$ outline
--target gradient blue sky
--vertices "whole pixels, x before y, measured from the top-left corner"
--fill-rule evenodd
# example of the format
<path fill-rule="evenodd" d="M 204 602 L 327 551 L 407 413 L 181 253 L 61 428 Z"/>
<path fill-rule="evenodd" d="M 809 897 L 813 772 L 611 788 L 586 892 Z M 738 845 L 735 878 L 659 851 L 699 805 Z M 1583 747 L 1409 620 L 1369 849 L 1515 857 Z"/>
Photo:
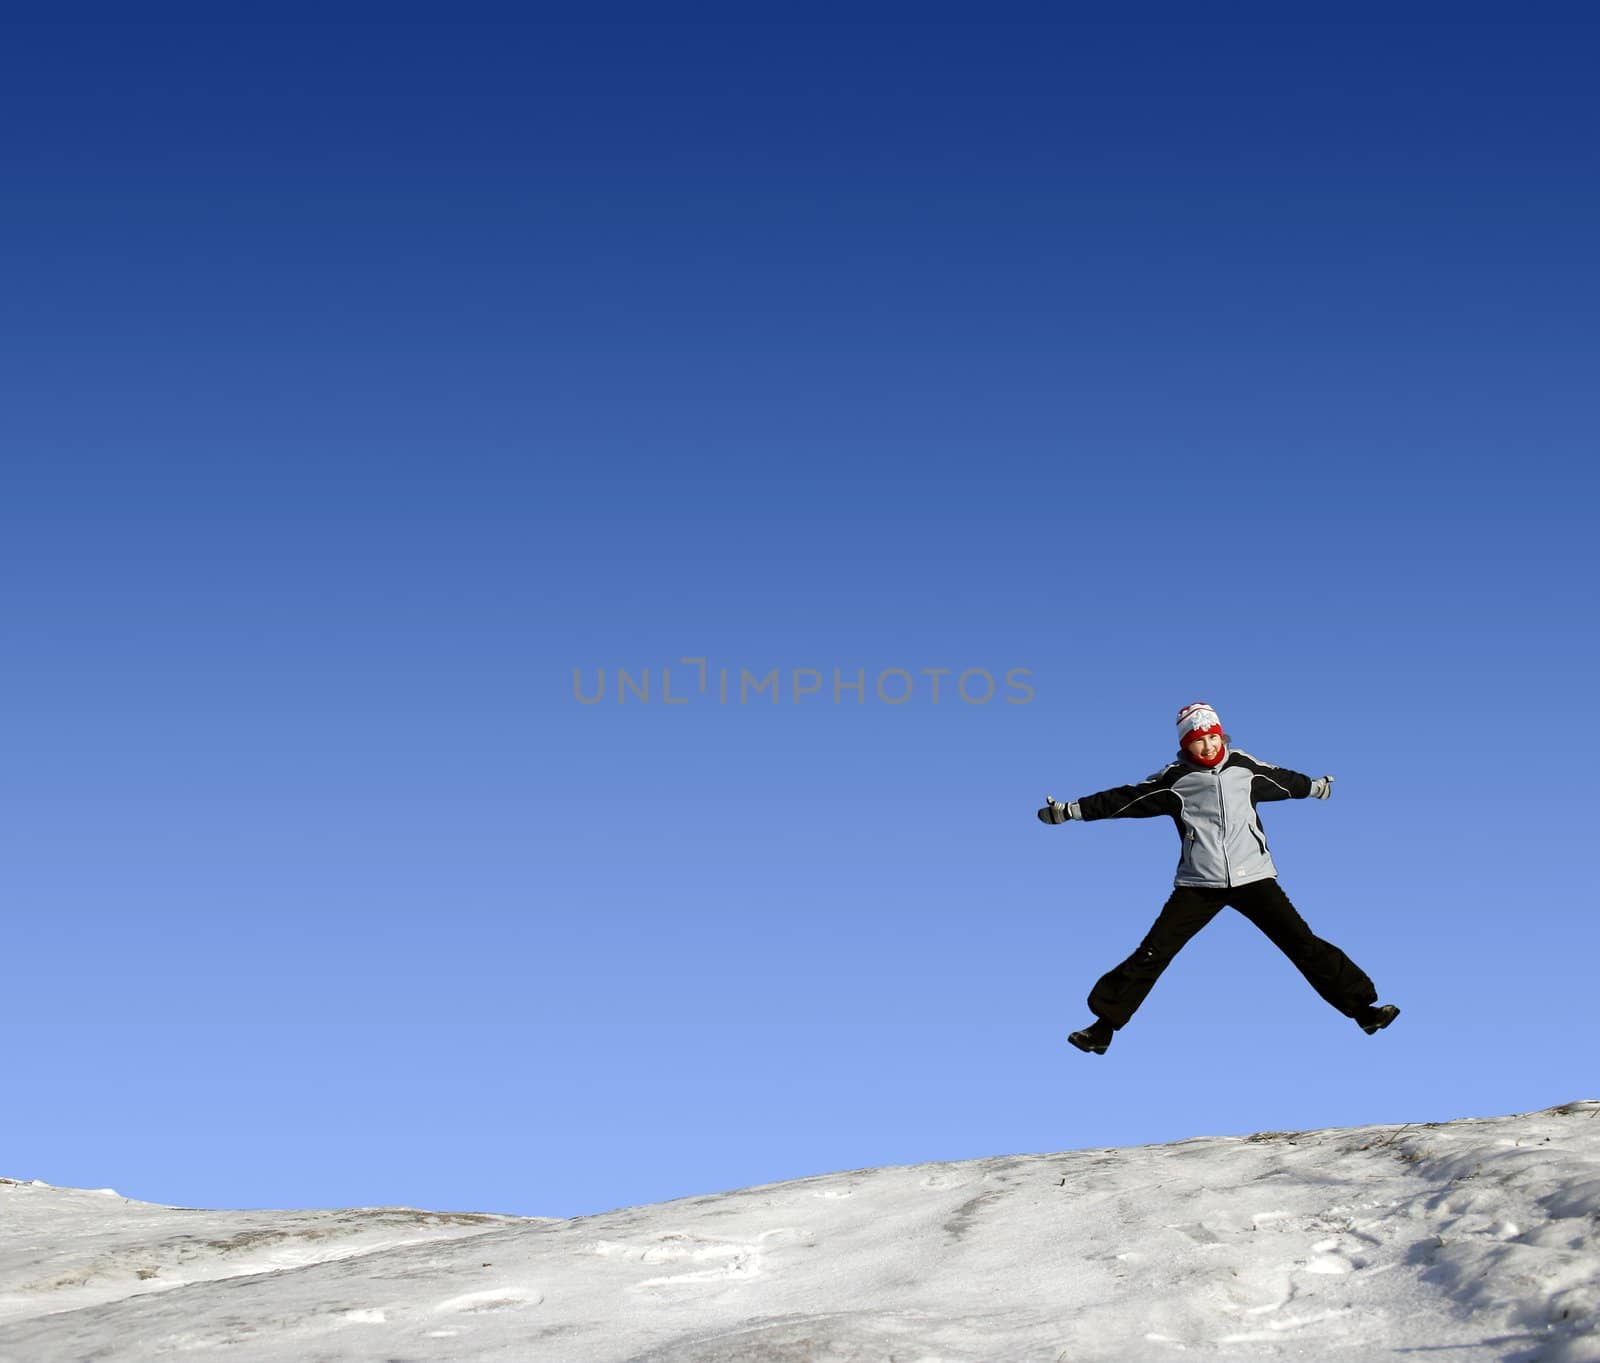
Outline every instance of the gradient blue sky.
<path fill-rule="evenodd" d="M 0 711 L 0 832 L 6 972 L 0 1174 L 224 1208 L 388 1204 L 564 1215 L 853 1167 L 1243 1132 L 1522 1111 L 1596 1094 L 1594 833 L 1587 755 L 1596 722 L 1593 513 L 1600 143 L 1593 26 L 1550 22 L 1103 24 L 1007 21 L 548 23 L 398 21 L 201 23 L 174 7 L 157 23 L 11 26 L 5 42 L 2 390 L 5 704 Z M 1328 1010 L 1253 928 L 1228 913 L 1188 948 L 1104 1060 L 1065 1047 L 1092 981 L 1136 944 L 1168 890 L 1177 843 L 1166 820 L 1042 828 L 1035 807 L 1145 776 L 1169 757 L 1180 704 L 1214 702 L 1241 747 L 1338 783 L 1335 799 L 1266 809 L 1283 884 L 1317 931 L 1346 947 L 1406 1014 L 1374 1040 Z M 870 681 L 889 668 L 1029 669 L 1032 700 L 1018 704 L 877 700 Z M 822 671 L 822 696 L 742 706 L 691 693 L 687 655 L 730 669 Z M 577 703 L 602 666 L 655 674 L 651 703 Z M 867 701 L 831 701 L 832 670 L 868 676 Z M 688 705 L 660 703 L 662 667 Z"/>

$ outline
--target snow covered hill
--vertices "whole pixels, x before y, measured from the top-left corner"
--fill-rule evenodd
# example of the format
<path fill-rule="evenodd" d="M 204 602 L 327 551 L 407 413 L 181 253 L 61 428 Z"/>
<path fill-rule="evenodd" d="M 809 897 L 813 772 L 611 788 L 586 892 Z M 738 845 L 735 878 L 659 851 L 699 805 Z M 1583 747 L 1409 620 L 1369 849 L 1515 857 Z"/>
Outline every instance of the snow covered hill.
<path fill-rule="evenodd" d="M 566 1220 L 379 1209 L 295 1212 L 224 1212 L 168 1208 L 93 1192 L 0 1180 L 0 1358 L 7 1363 L 169 1359 L 556 1363 L 1144 1363 L 1169 1359 L 1448 1360 L 1452 1363 L 1600 1363 L 1600 1102 L 1587 1101 L 1511 1118 L 1186 1140 L 1174 1144 L 856 1171 Z"/>

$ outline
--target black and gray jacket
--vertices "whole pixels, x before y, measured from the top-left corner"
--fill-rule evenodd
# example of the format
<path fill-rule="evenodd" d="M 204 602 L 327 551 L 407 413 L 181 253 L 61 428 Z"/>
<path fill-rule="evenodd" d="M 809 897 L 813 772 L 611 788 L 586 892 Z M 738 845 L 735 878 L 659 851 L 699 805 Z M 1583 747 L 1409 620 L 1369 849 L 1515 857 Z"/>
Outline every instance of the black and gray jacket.
<path fill-rule="evenodd" d="M 1262 762 L 1244 751 L 1231 750 L 1216 768 L 1205 768 L 1184 755 L 1140 783 L 1106 790 L 1068 803 L 1069 818 L 1086 821 L 1166 815 L 1172 818 L 1183 841 L 1174 884 L 1216 887 L 1236 886 L 1277 876 L 1256 805 L 1262 801 L 1308 798 L 1313 781 L 1306 775 Z"/>

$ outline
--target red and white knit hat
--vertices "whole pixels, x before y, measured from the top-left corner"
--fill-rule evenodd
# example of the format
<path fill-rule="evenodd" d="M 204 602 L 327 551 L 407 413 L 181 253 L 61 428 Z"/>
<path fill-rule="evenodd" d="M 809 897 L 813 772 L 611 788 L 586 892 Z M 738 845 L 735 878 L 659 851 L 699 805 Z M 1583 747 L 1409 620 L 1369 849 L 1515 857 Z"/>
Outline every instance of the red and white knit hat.
<path fill-rule="evenodd" d="M 1181 708 L 1177 718 L 1179 748 L 1194 738 L 1213 733 L 1223 735 L 1221 720 L 1212 706 L 1205 702 L 1196 702 Z"/>

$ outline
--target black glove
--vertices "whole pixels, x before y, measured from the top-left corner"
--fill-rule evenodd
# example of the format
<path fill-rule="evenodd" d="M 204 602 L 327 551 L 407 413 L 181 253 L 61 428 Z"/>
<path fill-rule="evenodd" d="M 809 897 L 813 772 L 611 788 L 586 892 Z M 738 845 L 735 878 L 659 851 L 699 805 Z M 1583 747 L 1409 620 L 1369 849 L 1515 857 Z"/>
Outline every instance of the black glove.
<path fill-rule="evenodd" d="M 1048 795 L 1046 806 L 1037 810 L 1037 816 L 1041 822 L 1049 824 L 1059 824 L 1069 821 L 1070 816 L 1066 805 L 1056 801 Z"/>

